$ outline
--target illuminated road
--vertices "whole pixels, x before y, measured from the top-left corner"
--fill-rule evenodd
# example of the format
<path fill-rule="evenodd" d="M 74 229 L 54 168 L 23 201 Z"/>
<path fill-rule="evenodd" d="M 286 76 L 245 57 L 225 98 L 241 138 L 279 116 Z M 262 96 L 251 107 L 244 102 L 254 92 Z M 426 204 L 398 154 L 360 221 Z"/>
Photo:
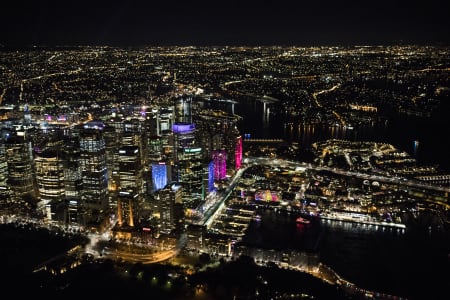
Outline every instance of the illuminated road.
<path fill-rule="evenodd" d="M 209 227 L 215 218 L 220 212 L 225 205 L 225 201 L 233 191 L 235 186 L 246 169 L 245 167 L 238 170 L 238 171 L 232 179 L 229 185 L 225 190 L 225 191 L 220 193 L 214 194 L 215 199 L 213 204 L 208 206 L 207 210 L 203 212 L 203 217 L 198 221 L 194 222 L 194 224 L 199 225 L 205 226 Z"/>
<path fill-rule="evenodd" d="M 115 259 L 121 259 L 125 261 L 138 263 L 149 264 L 156 263 L 160 262 L 165 261 L 177 255 L 179 249 L 172 249 L 155 253 L 143 254 L 139 254 L 126 251 L 121 251 L 117 250 L 105 253 L 107 257 Z"/>
<path fill-rule="evenodd" d="M 322 107 L 322 104 L 318 101 L 317 96 L 321 94 L 327 93 L 335 90 L 339 88 L 342 85 L 339 83 L 329 89 L 325 90 L 322 90 L 318 92 L 313 93 L 312 96 L 315 102 L 317 107 Z M 333 110 L 332 112 L 343 126 L 346 126 L 345 121 L 337 112 Z"/>

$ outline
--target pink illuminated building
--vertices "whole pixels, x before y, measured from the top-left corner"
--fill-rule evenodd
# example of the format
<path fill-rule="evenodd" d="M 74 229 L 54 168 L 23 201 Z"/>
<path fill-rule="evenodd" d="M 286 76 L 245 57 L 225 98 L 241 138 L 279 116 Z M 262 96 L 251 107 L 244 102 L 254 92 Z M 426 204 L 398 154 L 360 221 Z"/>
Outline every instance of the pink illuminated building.
<path fill-rule="evenodd" d="M 241 168 L 242 160 L 242 136 L 238 136 L 236 139 L 236 143 L 235 158 L 235 169 L 238 170 Z"/>
<path fill-rule="evenodd" d="M 226 178 L 226 165 L 227 155 L 225 150 L 216 150 L 212 152 L 212 157 L 214 164 L 214 179 L 217 180 L 221 180 L 225 178 Z"/>

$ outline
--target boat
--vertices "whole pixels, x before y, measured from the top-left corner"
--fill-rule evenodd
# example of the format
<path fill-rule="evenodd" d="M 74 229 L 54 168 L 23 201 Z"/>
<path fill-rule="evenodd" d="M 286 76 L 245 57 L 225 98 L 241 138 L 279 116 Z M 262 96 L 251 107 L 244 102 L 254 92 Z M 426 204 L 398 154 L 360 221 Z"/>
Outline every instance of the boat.
<path fill-rule="evenodd" d="M 296 220 L 296 223 L 301 224 L 309 224 L 310 222 L 311 221 L 302 217 L 298 217 Z"/>
<path fill-rule="evenodd" d="M 258 222 L 262 221 L 261 220 L 261 216 L 259 215 L 255 215 L 253 216 L 253 220 L 254 220 Z"/>

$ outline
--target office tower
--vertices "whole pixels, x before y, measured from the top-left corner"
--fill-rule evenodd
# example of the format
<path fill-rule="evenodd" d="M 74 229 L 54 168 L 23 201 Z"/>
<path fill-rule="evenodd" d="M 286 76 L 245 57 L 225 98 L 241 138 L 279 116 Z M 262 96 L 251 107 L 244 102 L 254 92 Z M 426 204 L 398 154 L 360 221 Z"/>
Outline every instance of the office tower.
<path fill-rule="evenodd" d="M 150 171 L 148 175 L 147 189 L 147 193 L 151 194 L 160 189 L 165 187 L 165 185 L 172 181 L 172 147 L 167 143 L 169 143 L 168 139 L 164 139 L 164 137 L 160 136 L 153 136 L 148 138 L 148 153 L 147 157 L 149 164 Z"/>
<path fill-rule="evenodd" d="M 169 166 L 164 162 L 161 162 L 157 163 L 152 163 L 151 167 L 152 171 L 152 189 L 153 191 L 157 191 L 163 188 L 167 185 L 169 181 L 168 170 L 170 166 Z"/>
<path fill-rule="evenodd" d="M 160 217 L 160 229 L 161 233 L 169 234 L 176 229 L 177 225 L 181 220 L 177 218 L 177 207 L 182 207 L 182 186 L 177 183 L 172 183 L 157 192 L 158 204 L 159 211 Z"/>
<path fill-rule="evenodd" d="M 67 206 L 67 210 L 66 223 L 73 225 L 80 225 L 79 213 L 82 196 L 83 184 L 82 179 L 81 156 L 78 139 L 74 138 L 65 142 L 63 153 L 64 157 L 64 176 L 65 198 Z"/>
<path fill-rule="evenodd" d="M 145 120 L 143 121 L 145 130 L 147 136 L 154 136 L 158 134 L 157 129 L 158 108 L 156 107 L 152 107 L 151 109 L 147 109 L 145 117 Z"/>
<path fill-rule="evenodd" d="M 139 148 L 139 152 L 141 163 L 145 163 L 146 159 L 144 151 L 143 152 L 144 146 L 144 128 L 142 122 L 136 118 L 131 119 L 123 121 L 123 128 L 122 135 L 120 141 L 120 146 L 135 146 Z"/>
<path fill-rule="evenodd" d="M 149 168 L 147 164 L 147 141 L 145 129 L 143 120 L 136 118 L 132 118 L 132 119 L 124 121 L 123 126 L 123 133 L 120 145 L 123 146 L 134 146 L 138 147 L 139 154 L 140 158 L 140 163 L 148 175 Z M 144 178 L 146 185 L 147 183 L 147 178 Z"/>
<path fill-rule="evenodd" d="M 141 161 L 140 151 L 138 146 L 123 146 L 119 148 L 118 164 L 119 163 L 118 175 L 119 174 L 117 203 L 118 221 L 119 226 L 126 225 L 132 227 L 137 223 L 135 221 L 139 219 L 144 199 L 143 196 L 144 192 L 143 171 L 143 167 Z"/>
<path fill-rule="evenodd" d="M 173 108 L 169 106 L 167 107 L 160 107 L 157 112 L 156 115 L 156 133 L 158 136 L 162 136 L 164 132 L 171 131 L 174 121 L 174 117 Z"/>
<path fill-rule="evenodd" d="M 235 148 L 235 153 L 234 157 L 235 157 L 234 161 L 235 165 L 235 170 L 239 170 L 241 168 L 242 162 L 242 154 L 243 150 L 242 135 L 241 137 L 240 135 L 236 137 Z"/>
<path fill-rule="evenodd" d="M 203 198 L 203 165 L 202 148 L 195 146 L 195 126 L 191 123 L 175 123 L 172 130 L 174 135 L 174 156 L 173 181 L 180 183 L 183 187 L 183 204 L 187 207 L 191 208 L 197 206 Z"/>
<path fill-rule="evenodd" d="M 85 124 L 84 128 L 80 133 L 80 148 L 82 172 L 83 192 L 82 196 L 81 207 L 83 218 L 82 222 L 86 225 L 99 226 L 108 212 L 108 184 L 106 158 L 105 141 L 102 134 L 103 124 L 96 122 L 90 122 Z"/>
<path fill-rule="evenodd" d="M 156 111 L 147 109 L 145 117 L 147 117 L 142 122 L 143 129 L 143 133 L 142 137 L 143 141 L 143 158 L 144 158 L 142 162 L 144 171 L 143 175 L 145 188 L 144 186 L 145 195 L 151 194 L 152 190 L 152 168 L 151 166 L 154 161 L 161 161 L 162 157 L 161 158 L 162 151 L 161 144 L 158 142 L 159 138 L 156 134 Z"/>
<path fill-rule="evenodd" d="M 65 218 L 64 213 L 65 196 L 64 175 L 64 168 L 62 154 L 60 150 L 54 148 L 50 148 L 43 151 L 35 151 L 35 167 L 36 181 L 39 194 L 38 210 L 44 211 L 46 221 L 50 221 L 55 220 L 60 221 L 64 221 Z"/>
<path fill-rule="evenodd" d="M 226 151 L 226 159 L 227 174 L 232 174 L 237 170 L 236 166 L 241 164 L 235 159 L 240 159 L 236 154 L 240 134 L 237 128 L 237 123 L 241 120 L 240 116 L 230 114 L 220 110 L 203 110 L 196 115 L 194 120 L 196 125 L 196 138 L 202 146 L 203 152 L 203 158 L 206 160 L 212 159 L 213 151 L 224 150 Z"/>
<path fill-rule="evenodd" d="M 192 97 L 187 95 L 183 95 L 174 99 L 174 122 L 177 123 L 192 123 Z"/>
<path fill-rule="evenodd" d="M 162 147 L 163 161 L 171 162 L 172 165 L 175 157 L 175 152 L 174 148 L 175 142 L 175 138 L 174 134 L 171 130 L 167 130 L 163 132 L 162 133 L 160 137 L 161 139 Z"/>
<path fill-rule="evenodd" d="M 225 150 L 214 150 L 212 153 L 212 157 L 214 164 L 214 179 L 217 180 L 222 180 L 226 178 L 226 166 L 227 154 Z"/>
<path fill-rule="evenodd" d="M 213 160 L 210 161 L 210 162 L 205 165 L 204 166 L 204 181 L 203 185 L 206 189 L 205 193 L 206 192 L 209 193 L 215 190 L 215 165 Z"/>
<path fill-rule="evenodd" d="M 106 125 L 103 130 L 103 135 L 105 142 L 106 163 L 107 167 L 108 185 L 108 198 L 109 206 L 114 210 L 117 206 L 117 200 L 118 176 L 118 158 L 120 143 L 120 139 L 121 135 L 119 130 L 114 127 L 110 125 Z"/>
<path fill-rule="evenodd" d="M 8 174 L 8 166 L 6 156 L 6 149 L 4 141 L 9 137 L 10 133 L 9 131 L 1 131 L 0 140 L 0 200 L 0 205 L 2 202 L 6 202 L 9 197 L 9 190 L 7 182 Z"/>
<path fill-rule="evenodd" d="M 161 136 L 152 136 L 148 137 L 148 154 L 147 158 L 150 163 L 153 163 L 161 161 L 165 159 L 163 140 Z"/>
<path fill-rule="evenodd" d="M 36 192 L 34 178 L 34 160 L 32 147 L 32 143 L 25 134 L 12 134 L 4 141 L 7 166 L 8 172 L 7 177 L 7 183 L 10 189 L 11 189 L 13 201 L 18 201 L 27 197 L 36 198 Z"/>

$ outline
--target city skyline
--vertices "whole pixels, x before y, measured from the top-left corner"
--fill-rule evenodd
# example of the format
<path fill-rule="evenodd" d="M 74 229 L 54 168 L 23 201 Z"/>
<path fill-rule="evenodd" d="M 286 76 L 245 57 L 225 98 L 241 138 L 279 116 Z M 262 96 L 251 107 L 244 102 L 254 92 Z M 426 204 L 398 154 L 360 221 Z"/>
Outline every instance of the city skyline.
<path fill-rule="evenodd" d="M 73 47 L 4 48 L 0 53 L 1 140 L 0 145 L 0 236 L 7 293 L 30 293 L 48 298 L 90 294 L 138 296 L 151 295 L 159 299 L 305 299 L 438 299 L 447 293 L 450 240 L 450 171 L 448 151 L 450 76 L 450 47 L 441 45 L 345 46 L 163 46 L 131 47 L 81 46 L 75 38 Z M 18 291 L 17 283 L 26 288 Z"/>
<path fill-rule="evenodd" d="M 387 1 L 383 0 L 370 3 L 361 3 L 354 1 L 335 2 L 325 1 L 306 3 L 295 1 L 223 1 L 212 4 L 202 0 L 185 2 L 179 1 L 148 3 L 137 1 L 123 3 L 100 1 L 91 2 L 83 1 L 64 3 L 53 1 L 16 1 L 3 8 L 3 15 L 0 24 L 0 44 L 4 46 L 57 45 L 105 45 L 128 46 L 161 45 L 297 45 L 426 44 L 448 44 L 450 40 L 449 28 L 450 12 L 444 1 L 434 0 L 425 2 Z"/>

